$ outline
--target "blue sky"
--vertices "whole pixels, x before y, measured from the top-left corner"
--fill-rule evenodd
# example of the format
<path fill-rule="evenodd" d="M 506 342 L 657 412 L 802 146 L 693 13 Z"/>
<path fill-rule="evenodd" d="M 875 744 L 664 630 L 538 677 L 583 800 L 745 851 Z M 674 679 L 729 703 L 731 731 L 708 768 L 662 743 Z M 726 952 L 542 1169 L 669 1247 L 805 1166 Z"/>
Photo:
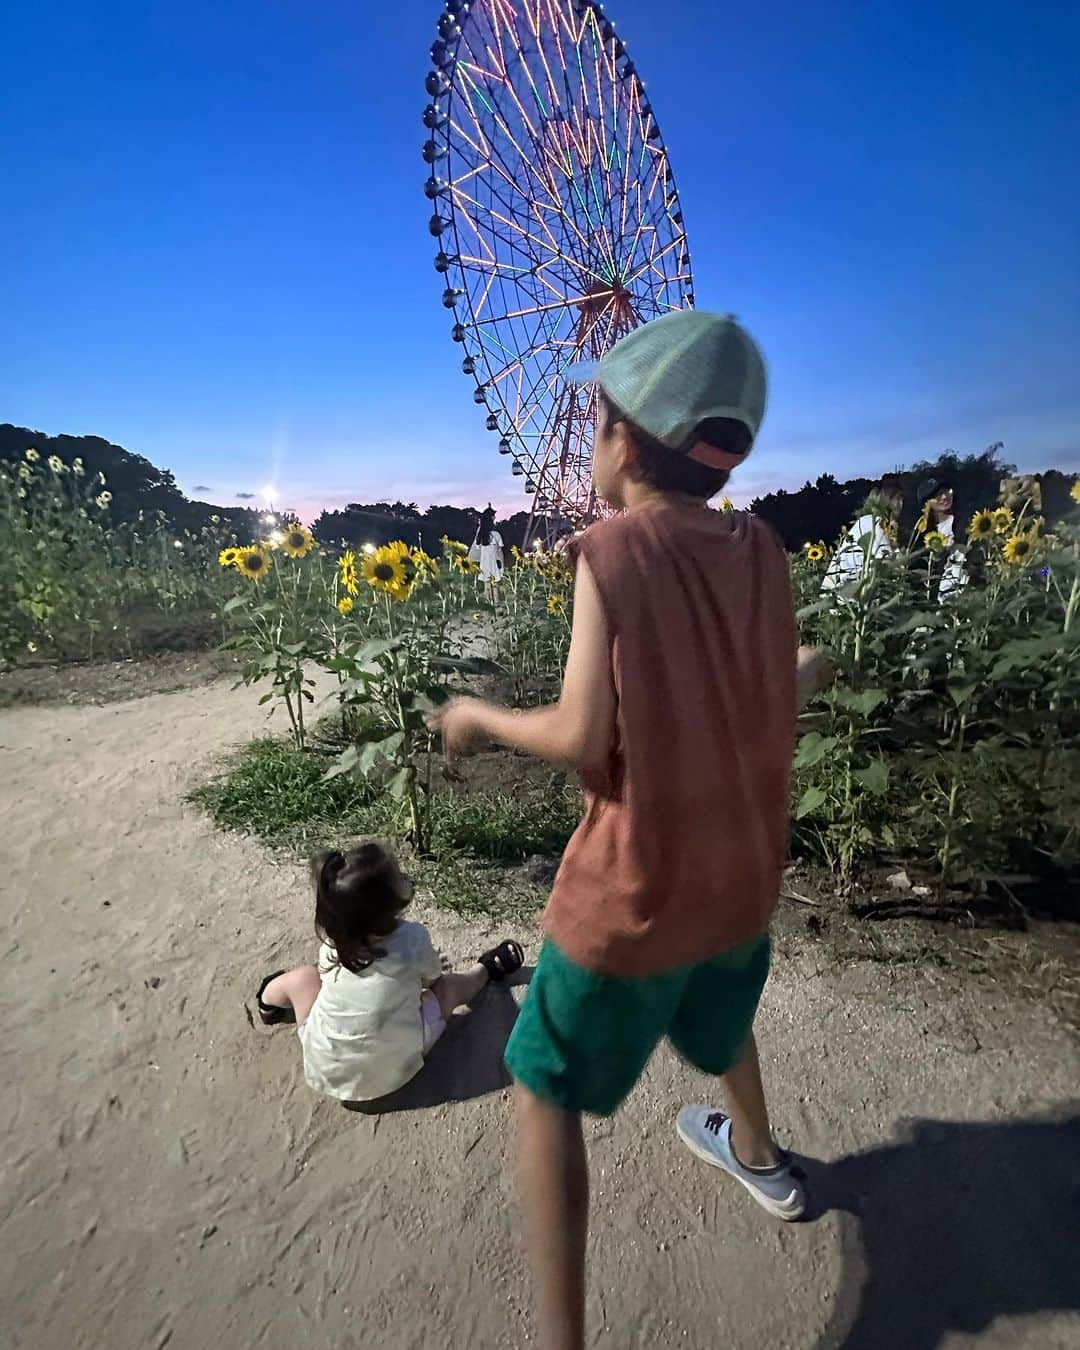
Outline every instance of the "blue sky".
<path fill-rule="evenodd" d="M 232 0 L 227 4 L 60 1 L 11 7 L 0 22 L 6 76 L 0 89 L 0 307 L 0 418 L 51 433 L 100 434 L 173 469 L 185 489 L 224 503 L 272 478 L 281 500 L 304 508 L 375 497 L 516 504 L 515 487 L 458 370 L 426 227 L 420 113 L 438 5 Z M 999 439 L 1021 468 L 1080 468 L 1080 96 L 1080 9 L 1075 5 L 782 3 L 730 7 L 711 0 L 614 0 L 607 6 L 646 80 L 677 175 L 693 255 L 698 306 L 735 311 L 763 344 L 772 374 L 771 408 L 756 451 L 733 483 L 740 498 L 830 471 L 840 476 L 881 471 L 949 447 L 968 453 Z"/>

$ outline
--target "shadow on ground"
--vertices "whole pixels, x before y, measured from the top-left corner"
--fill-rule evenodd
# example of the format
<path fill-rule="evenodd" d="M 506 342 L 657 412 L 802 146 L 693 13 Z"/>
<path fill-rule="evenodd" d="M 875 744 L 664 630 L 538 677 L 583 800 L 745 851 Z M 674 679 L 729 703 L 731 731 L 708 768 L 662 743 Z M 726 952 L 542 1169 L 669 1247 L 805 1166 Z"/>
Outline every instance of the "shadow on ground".
<path fill-rule="evenodd" d="M 1066 1113 L 1036 1120 L 978 1124 L 920 1121 L 906 1125 L 898 1142 L 828 1164 L 800 1157 L 808 1177 L 814 1218 L 833 1210 L 843 1211 L 843 1275 L 833 1318 L 816 1350 L 934 1350 L 949 1332 L 977 1333 L 999 1317 L 1080 1309 L 1080 1116 L 1071 1106 Z"/>
<path fill-rule="evenodd" d="M 374 1101 L 346 1103 L 348 1110 L 370 1115 L 428 1108 L 444 1103 L 468 1100 L 502 1090 L 510 1085 L 511 1080 L 503 1061 L 507 1041 L 516 1021 L 518 1008 L 509 986 L 528 984 L 531 974 L 530 967 L 525 967 L 507 984 L 489 986 L 477 1000 L 472 1011 L 455 1013 L 442 1037 L 433 1048 L 420 1073 L 399 1091 Z"/>

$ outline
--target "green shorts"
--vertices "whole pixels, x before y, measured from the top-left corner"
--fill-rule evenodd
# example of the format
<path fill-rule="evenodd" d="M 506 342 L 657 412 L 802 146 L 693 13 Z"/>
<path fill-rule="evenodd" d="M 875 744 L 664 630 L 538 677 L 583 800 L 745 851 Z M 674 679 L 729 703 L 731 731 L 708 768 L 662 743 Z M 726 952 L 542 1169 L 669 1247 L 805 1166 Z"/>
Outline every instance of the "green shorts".
<path fill-rule="evenodd" d="M 710 960 L 671 972 L 640 978 L 605 976 L 585 969 L 570 960 L 549 938 L 544 944 L 523 1007 L 507 1046 L 506 1063 L 514 1078 L 540 1098 L 566 1110 L 601 1115 L 611 1114 L 631 1091 L 660 1040 L 667 1035 L 679 1055 L 706 1073 L 722 1075 L 736 1062 L 750 1034 L 770 963 L 770 941 L 767 933 Z"/>

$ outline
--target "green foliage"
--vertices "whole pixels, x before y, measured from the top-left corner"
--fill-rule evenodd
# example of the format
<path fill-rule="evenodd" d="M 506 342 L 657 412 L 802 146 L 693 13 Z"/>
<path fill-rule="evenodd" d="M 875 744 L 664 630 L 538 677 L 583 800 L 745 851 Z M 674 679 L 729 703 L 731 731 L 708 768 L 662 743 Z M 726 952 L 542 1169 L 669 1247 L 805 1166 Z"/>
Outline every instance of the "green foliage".
<path fill-rule="evenodd" d="M 580 820 L 582 803 L 580 790 L 566 783 L 563 775 L 554 775 L 546 790 L 532 786 L 512 792 L 489 789 L 462 794 L 441 794 L 436 799 L 433 843 L 436 853 L 466 851 L 474 857 L 499 862 L 522 862 L 534 855 L 559 856 Z"/>
<path fill-rule="evenodd" d="M 202 805 L 222 828 L 253 833 L 278 843 L 312 848 L 322 839 L 351 834 L 359 835 L 378 834 L 389 823 L 373 786 L 351 777 L 326 778 L 327 761 L 320 755 L 299 751 L 292 741 L 274 737 L 260 737 L 240 749 L 227 762 L 221 775 L 192 794 L 192 799 Z"/>
<path fill-rule="evenodd" d="M 916 860 L 935 866 L 943 885 L 998 871 L 1035 871 L 1074 866 L 1080 858 L 1077 834 L 1080 794 L 1080 538 L 1075 523 L 1065 520 L 1045 539 L 1023 511 L 1007 531 L 967 546 L 968 584 L 937 603 L 927 592 L 926 553 L 919 548 L 876 559 L 865 555 L 860 578 L 800 611 L 804 641 L 826 648 L 836 663 L 837 679 L 808 713 L 794 763 L 794 837 L 796 849 L 830 865 L 844 881 L 874 859 Z M 801 559 L 792 562 L 796 589 L 805 601 L 813 589 L 813 570 Z M 1010 562 L 1009 538 L 1032 540 L 1036 549 L 1026 562 Z"/>
<path fill-rule="evenodd" d="M 223 631 L 215 622 L 227 592 L 212 560 L 219 546 L 229 541 L 222 521 L 212 522 L 197 534 L 169 529 L 157 515 L 117 524 L 113 516 L 113 498 L 107 480 L 76 458 L 67 462 L 28 446 L 17 462 L 0 462 L 0 660 L 10 662 L 25 652 L 71 660 L 133 655 L 154 645 L 154 635 L 188 633 L 197 645 L 206 645 Z"/>
<path fill-rule="evenodd" d="M 563 559 L 533 549 L 524 555 L 515 548 L 493 601 L 495 611 L 492 629 L 492 656 L 511 678 L 514 702 L 519 706 L 548 701 L 556 697 L 569 646 L 572 617 L 572 575 Z"/>
<path fill-rule="evenodd" d="M 446 788 L 433 794 L 431 804 L 432 847 L 425 856 L 405 846 L 408 869 L 443 905 L 457 910 L 502 912 L 537 907 L 543 894 L 522 877 L 518 866 L 534 854 L 557 855 L 576 825 L 580 811 L 580 794 L 555 774 L 549 782 L 515 785 L 512 790 Z M 299 751 L 291 738 L 260 737 L 233 754 L 214 780 L 193 792 L 191 799 L 201 805 L 222 828 L 253 833 L 273 844 L 308 855 L 325 846 L 345 846 L 361 838 L 394 836 L 399 824 L 399 805 L 373 781 L 350 774 L 327 775 L 333 757 L 316 750 Z"/>

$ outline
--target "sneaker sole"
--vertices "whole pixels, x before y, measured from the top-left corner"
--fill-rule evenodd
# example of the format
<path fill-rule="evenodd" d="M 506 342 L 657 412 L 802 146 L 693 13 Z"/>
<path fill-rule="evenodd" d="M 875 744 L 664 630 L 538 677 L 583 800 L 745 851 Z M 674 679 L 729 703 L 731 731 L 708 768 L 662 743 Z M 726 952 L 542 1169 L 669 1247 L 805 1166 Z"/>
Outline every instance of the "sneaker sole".
<path fill-rule="evenodd" d="M 704 1162 L 731 1177 L 741 1184 L 758 1205 L 774 1216 L 785 1222 L 795 1222 L 803 1216 L 806 1206 L 805 1198 L 797 1186 L 786 1200 L 776 1200 L 770 1197 L 732 1170 L 685 1133 L 680 1123 L 676 1122 L 677 1133 L 683 1142 L 694 1155 Z"/>

